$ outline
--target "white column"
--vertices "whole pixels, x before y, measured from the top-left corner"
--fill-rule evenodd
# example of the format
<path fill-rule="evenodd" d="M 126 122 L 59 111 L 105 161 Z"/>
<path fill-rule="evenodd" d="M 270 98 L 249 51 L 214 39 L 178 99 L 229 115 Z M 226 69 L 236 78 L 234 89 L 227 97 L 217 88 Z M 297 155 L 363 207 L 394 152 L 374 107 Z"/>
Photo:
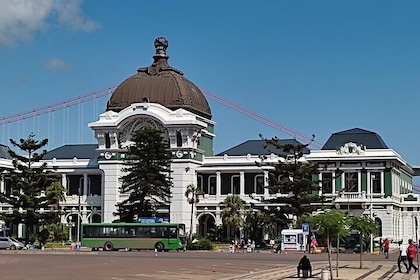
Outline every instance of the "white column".
<path fill-rule="evenodd" d="M 382 172 L 384 171 L 380 172 L 380 180 L 381 194 L 381 198 L 384 198 L 385 193 L 384 186 L 384 172 Z M 393 171 L 392 173 L 391 171 L 391 177 L 392 175 Z"/>
<path fill-rule="evenodd" d="M 83 195 L 86 196 L 88 195 L 88 175 L 89 174 L 85 173 L 83 175 L 84 180 L 83 181 Z"/>
<path fill-rule="evenodd" d="M 269 197 L 269 191 L 267 187 L 268 185 L 268 178 L 269 180 L 268 173 L 269 175 L 268 171 L 264 171 L 264 197 L 267 198 Z"/>
<path fill-rule="evenodd" d="M 66 174 L 62 174 L 61 176 L 62 180 L 61 178 L 62 183 L 61 181 L 62 186 L 66 189 L 66 194 L 69 195 L 69 190 L 66 188 L 68 188 L 67 183 L 67 176 Z"/>
<path fill-rule="evenodd" d="M 221 190 L 221 173 L 222 172 L 218 171 L 216 173 L 216 200 L 220 200 Z"/>
<path fill-rule="evenodd" d="M 0 180 L 0 193 L 5 193 L 5 187 L 4 180 L 2 177 Z"/>
<path fill-rule="evenodd" d="M 246 196 L 245 195 L 245 189 L 244 191 L 245 185 L 245 180 L 244 171 L 240 171 L 240 197 Z"/>

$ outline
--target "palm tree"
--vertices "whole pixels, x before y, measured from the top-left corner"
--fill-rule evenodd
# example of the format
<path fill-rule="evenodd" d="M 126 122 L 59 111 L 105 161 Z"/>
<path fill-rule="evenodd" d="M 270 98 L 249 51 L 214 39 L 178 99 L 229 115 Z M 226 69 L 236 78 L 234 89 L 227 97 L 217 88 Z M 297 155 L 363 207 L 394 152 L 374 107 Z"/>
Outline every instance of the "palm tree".
<path fill-rule="evenodd" d="M 192 238 L 193 218 L 194 207 L 194 203 L 195 204 L 199 203 L 200 199 L 199 197 L 203 194 L 203 193 L 200 188 L 199 188 L 192 184 L 191 184 L 187 186 L 187 189 L 185 193 L 185 197 L 186 197 L 188 202 L 191 206 L 190 228 L 190 232 L 189 237 L 191 241 Z"/>
<path fill-rule="evenodd" d="M 225 205 L 222 211 L 222 218 L 223 224 L 229 227 L 233 230 L 233 236 L 243 223 L 244 219 L 243 218 L 242 212 L 244 208 L 244 201 L 237 195 L 228 195 L 221 204 Z"/>
<path fill-rule="evenodd" d="M 60 202 L 65 201 L 65 197 L 64 192 L 65 194 L 65 189 L 62 185 L 62 184 L 57 181 L 54 182 L 46 188 L 46 196 L 49 197 L 53 205 L 53 209 L 56 211 L 59 210 L 60 204 Z"/>

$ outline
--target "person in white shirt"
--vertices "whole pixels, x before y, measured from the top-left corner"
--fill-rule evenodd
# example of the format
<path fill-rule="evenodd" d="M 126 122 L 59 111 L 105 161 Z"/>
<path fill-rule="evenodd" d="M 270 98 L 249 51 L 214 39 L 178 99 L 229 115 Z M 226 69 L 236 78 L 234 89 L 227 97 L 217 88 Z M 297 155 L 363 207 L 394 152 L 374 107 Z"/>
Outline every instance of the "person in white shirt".
<path fill-rule="evenodd" d="M 402 244 L 402 241 L 400 241 L 398 242 L 399 246 L 399 255 L 397 263 L 398 267 L 398 270 L 401 274 L 401 262 L 403 262 L 403 263 L 406 268 L 406 273 L 409 273 L 408 261 L 407 256 L 407 249 L 406 245 Z"/>

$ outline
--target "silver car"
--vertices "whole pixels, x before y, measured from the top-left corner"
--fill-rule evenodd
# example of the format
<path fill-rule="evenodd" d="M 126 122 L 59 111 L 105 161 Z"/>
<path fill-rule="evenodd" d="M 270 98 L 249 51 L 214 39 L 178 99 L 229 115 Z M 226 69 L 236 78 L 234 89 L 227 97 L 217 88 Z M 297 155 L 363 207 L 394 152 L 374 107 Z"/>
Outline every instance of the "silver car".
<path fill-rule="evenodd" d="M 9 237 L 0 237 L 0 249 L 6 249 L 15 250 L 19 249 L 20 250 L 24 248 L 24 244 L 21 242 L 13 238 Z"/>

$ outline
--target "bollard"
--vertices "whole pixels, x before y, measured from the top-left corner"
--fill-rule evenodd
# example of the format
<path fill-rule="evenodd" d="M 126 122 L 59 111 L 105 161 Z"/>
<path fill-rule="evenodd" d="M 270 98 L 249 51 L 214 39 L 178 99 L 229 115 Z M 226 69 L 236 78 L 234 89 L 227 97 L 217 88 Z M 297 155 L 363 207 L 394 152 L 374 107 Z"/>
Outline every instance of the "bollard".
<path fill-rule="evenodd" d="M 329 269 L 327 268 L 323 268 L 321 272 L 321 280 L 327 280 L 331 279 L 329 277 Z"/>

